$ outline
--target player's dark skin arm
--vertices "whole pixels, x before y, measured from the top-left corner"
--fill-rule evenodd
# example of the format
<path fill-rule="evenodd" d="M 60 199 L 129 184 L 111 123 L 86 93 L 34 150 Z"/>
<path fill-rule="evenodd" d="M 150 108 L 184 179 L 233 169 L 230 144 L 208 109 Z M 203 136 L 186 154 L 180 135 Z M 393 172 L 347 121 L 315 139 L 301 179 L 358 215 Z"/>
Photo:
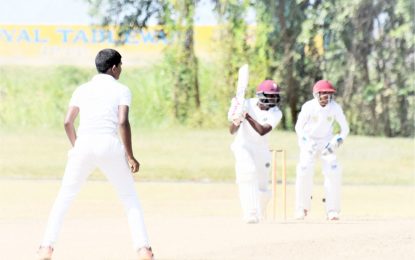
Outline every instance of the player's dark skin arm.
<path fill-rule="evenodd" d="M 232 134 L 236 133 L 240 126 L 240 124 L 236 125 L 234 124 L 236 123 L 232 122 L 229 127 L 230 134 L 234 135 Z"/>
<path fill-rule="evenodd" d="M 118 116 L 119 120 L 118 125 L 119 123 L 119 130 L 122 142 L 123 142 L 125 150 L 128 163 L 132 172 L 134 173 L 139 171 L 140 163 L 134 158 L 131 139 L 131 129 L 128 117 L 129 107 L 125 105 L 121 105 L 120 107 L 119 105 L 119 114 Z"/>
<path fill-rule="evenodd" d="M 66 134 L 72 146 L 74 146 L 77 137 L 75 128 L 74 123 L 77 116 L 79 112 L 79 108 L 74 106 L 70 106 L 68 109 L 64 122 L 64 126 Z"/>
<path fill-rule="evenodd" d="M 249 121 L 248 122 L 258 134 L 262 136 L 268 133 L 272 130 L 272 127 L 269 125 L 268 124 L 262 125 L 259 123 L 247 113 L 245 117 L 245 120 Z"/>

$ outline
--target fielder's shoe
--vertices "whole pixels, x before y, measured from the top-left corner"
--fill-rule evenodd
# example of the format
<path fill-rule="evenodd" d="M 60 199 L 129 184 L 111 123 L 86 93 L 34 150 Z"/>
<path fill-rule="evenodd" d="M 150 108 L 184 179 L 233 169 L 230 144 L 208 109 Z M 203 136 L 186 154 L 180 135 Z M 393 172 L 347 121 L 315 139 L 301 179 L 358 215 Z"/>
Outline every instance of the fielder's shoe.
<path fill-rule="evenodd" d="M 143 247 L 138 250 L 138 259 L 141 260 L 154 260 L 154 255 L 152 251 L 151 247 Z"/>
<path fill-rule="evenodd" d="M 52 258 L 53 248 L 49 246 L 48 247 L 44 247 L 40 246 L 37 252 L 37 254 L 38 260 L 51 260 Z"/>
<path fill-rule="evenodd" d="M 307 215 L 307 210 L 305 209 L 303 210 L 298 210 L 295 215 L 295 219 L 298 220 L 304 220 L 304 219 Z"/>
<path fill-rule="evenodd" d="M 330 211 L 329 213 L 328 211 L 327 218 L 330 221 L 335 221 L 339 220 L 339 213 L 334 211 Z"/>

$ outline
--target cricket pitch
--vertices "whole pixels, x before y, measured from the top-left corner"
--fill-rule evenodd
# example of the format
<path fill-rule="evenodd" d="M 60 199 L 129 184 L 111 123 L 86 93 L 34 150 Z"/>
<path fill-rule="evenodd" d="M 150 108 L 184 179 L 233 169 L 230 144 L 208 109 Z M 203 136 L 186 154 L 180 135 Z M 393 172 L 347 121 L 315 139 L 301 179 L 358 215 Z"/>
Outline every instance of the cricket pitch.
<path fill-rule="evenodd" d="M 287 220 L 283 219 L 280 185 L 277 191 L 277 214 L 275 220 L 268 219 L 259 224 L 244 224 L 241 220 L 236 185 L 232 183 L 152 182 L 137 182 L 136 186 L 144 212 L 145 220 L 151 244 L 157 260 L 188 260 L 319 259 L 415 259 L 415 215 L 414 186 L 342 186 L 342 211 L 340 221 L 330 222 L 325 220 L 322 186 L 315 186 L 312 207 L 309 217 L 303 221 L 293 220 L 294 185 L 287 185 Z M 114 190 L 107 181 L 88 181 L 72 204 L 65 218 L 58 242 L 55 247 L 54 259 L 123 260 L 135 259 L 136 255 L 133 251 L 126 216 Z M 60 180 L 39 181 L 35 180 L 0 180 L 0 242 L 2 249 L 2 259 L 35 259 L 35 253 L 42 237 L 46 223 L 48 214 L 60 186 Z"/>

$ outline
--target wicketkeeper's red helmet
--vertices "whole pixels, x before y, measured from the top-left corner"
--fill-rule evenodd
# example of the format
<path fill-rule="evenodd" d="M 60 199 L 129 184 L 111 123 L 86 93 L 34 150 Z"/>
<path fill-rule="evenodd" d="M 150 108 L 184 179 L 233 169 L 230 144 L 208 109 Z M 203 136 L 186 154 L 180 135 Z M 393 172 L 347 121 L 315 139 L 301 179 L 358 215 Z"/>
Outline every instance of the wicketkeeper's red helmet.
<path fill-rule="evenodd" d="M 335 89 L 329 81 L 325 80 L 318 80 L 320 81 L 316 82 L 313 88 L 313 93 L 326 92 L 335 93 L 336 91 Z"/>

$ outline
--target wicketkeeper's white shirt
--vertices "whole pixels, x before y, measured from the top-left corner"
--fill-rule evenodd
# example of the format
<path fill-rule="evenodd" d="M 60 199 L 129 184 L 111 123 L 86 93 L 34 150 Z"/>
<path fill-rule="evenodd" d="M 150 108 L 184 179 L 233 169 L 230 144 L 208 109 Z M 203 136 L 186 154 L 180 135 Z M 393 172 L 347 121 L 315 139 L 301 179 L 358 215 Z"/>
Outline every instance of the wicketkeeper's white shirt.
<path fill-rule="evenodd" d="M 80 123 L 77 132 L 78 136 L 89 134 L 116 134 L 118 130 L 118 106 L 121 105 L 131 106 L 131 93 L 129 89 L 111 76 L 106 74 L 98 74 L 93 77 L 92 80 L 78 87 L 73 94 L 69 105 L 79 107 L 80 111 Z"/>
<path fill-rule="evenodd" d="M 282 118 L 282 112 L 276 106 L 267 110 L 262 110 L 257 106 L 258 98 L 252 98 L 245 101 L 245 111 L 259 123 L 262 125 L 268 124 L 274 129 Z M 251 145 L 261 147 L 268 147 L 268 136 L 267 134 L 263 136 L 259 135 L 246 119 L 241 123 L 241 124 L 237 132 L 233 143 L 231 148 L 235 148 L 242 145 Z"/>
<path fill-rule="evenodd" d="M 342 109 L 340 105 L 339 105 L 333 100 L 324 107 L 320 105 L 317 99 L 313 99 L 306 102 L 302 107 L 300 112 L 295 126 L 295 130 L 299 138 L 304 137 L 314 139 L 326 139 L 331 137 L 333 133 L 333 124 L 336 120 L 340 127 L 341 130 L 340 135 L 344 140 L 346 138 L 349 132 L 349 127 Z"/>

